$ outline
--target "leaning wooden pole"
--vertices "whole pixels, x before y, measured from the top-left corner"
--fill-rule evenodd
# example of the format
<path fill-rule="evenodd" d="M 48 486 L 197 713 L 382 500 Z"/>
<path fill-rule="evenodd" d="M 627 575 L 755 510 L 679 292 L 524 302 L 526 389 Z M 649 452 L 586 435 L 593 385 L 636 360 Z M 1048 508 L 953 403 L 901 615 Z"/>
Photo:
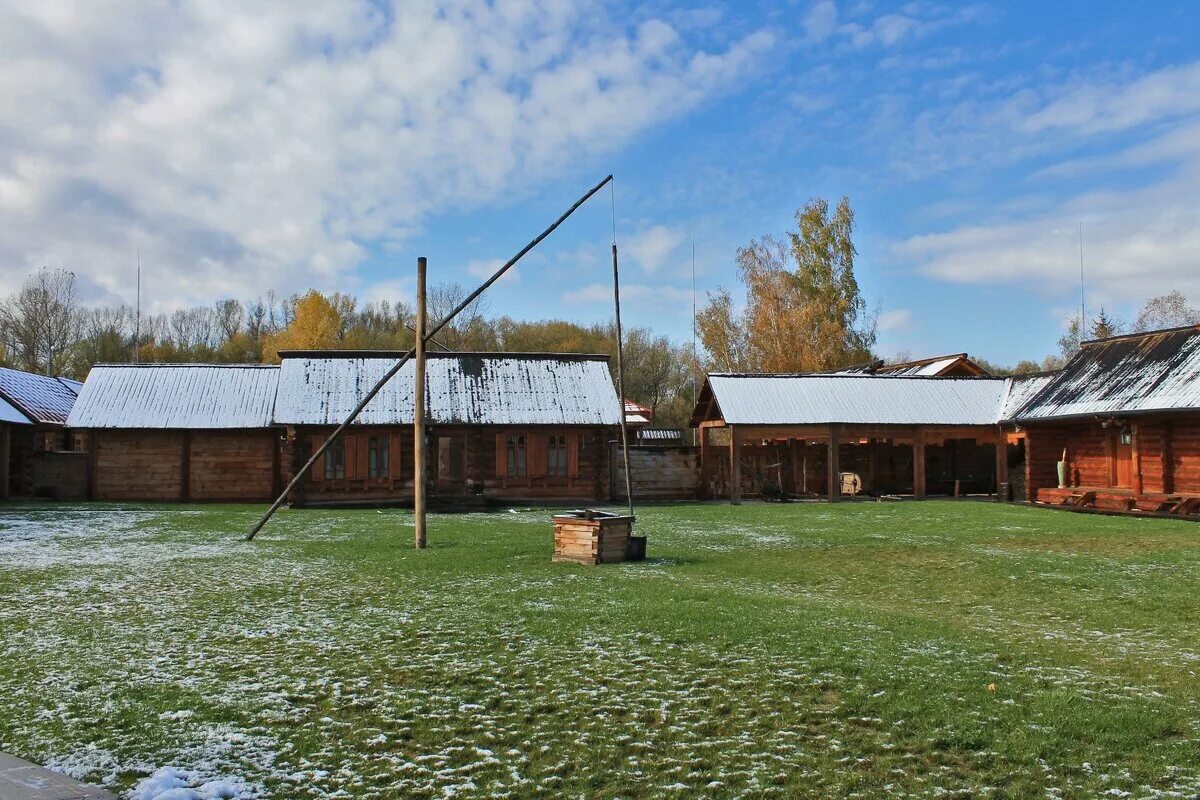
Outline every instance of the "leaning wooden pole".
<path fill-rule="evenodd" d="M 620 425 L 626 490 L 629 515 L 633 517 L 633 501 L 632 484 L 628 448 L 628 430 L 625 405 L 623 359 L 623 340 L 620 310 L 618 259 L 617 245 L 614 240 L 612 247 L 612 257 L 614 284 L 614 293 L 617 365 L 617 388 L 620 404 Z"/>
<path fill-rule="evenodd" d="M 289 495 L 337 437 L 353 422 L 383 387 L 415 354 L 415 347 L 403 355 L 359 402 L 344 422 L 339 425 L 296 473 L 283 491 L 268 510 L 245 537 L 247 541 L 252 540 L 285 502 Z M 426 343 L 437 335 L 441 330 L 476 300 L 522 258 L 555 230 L 580 207 L 612 180 L 611 173 L 570 206 L 557 220 L 525 246 L 422 337 Z"/>
<path fill-rule="evenodd" d="M 427 261 L 425 257 L 419 257 L 417 263 L 416 311 L 415 374 L 414 387 L 414 547 L 423 550 L 426 546 L 426 456 L 425 401 L 426 358 L 425 347 L 426 311 L 426 275 Z"/>

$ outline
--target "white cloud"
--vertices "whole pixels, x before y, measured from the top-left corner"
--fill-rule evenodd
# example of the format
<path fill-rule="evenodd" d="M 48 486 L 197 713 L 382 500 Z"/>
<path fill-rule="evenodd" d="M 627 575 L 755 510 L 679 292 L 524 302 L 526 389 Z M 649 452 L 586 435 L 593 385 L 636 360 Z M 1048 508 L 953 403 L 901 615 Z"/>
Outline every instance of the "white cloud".
<path fill-rule="evenodd" d="M 599 5 L 542 3 L 483 5 L 465 0 L 334 4 L 310 0 L 267 6 L 203 0 L 164 4 L 149 0 L 64 6 L 0 1 L 1 103 L 6 113 L 0 132 L 0 279 L 10 283 L 40 264 L 69 266 L 94 289 L 89 300 L 131 299 L 129 275 L 139 246 L 158 307 L 265 290 L 353 285 L 355 268 L 372 246 L 396 247 L 434 212 L 488 202 L 555 174 L 580 156 L 619 147 L 644 130 L 681 115 L 738 82 L 773 43 L 770 33 L 754 32 L 720 52 L 696 51 L 663 21 L 649 20 L 624 33 Z"/>
<path fill-rule="evenodd" d="M 628 254 L 646 273 L 655 273 L 683 242 L 685 237 L 681 230 L 661 225 L 654 225 L 639 232 L 628 238 L 620 250 Z"/>
<path fill-rule="evenodd" d="M 804 16 L 803 25 L 807 38 L 814 42 L 820 42 L 829 38 L 837 27 L 838 11 L 836 3 L 832 0 L 817 0 Z"/>
<path fill-rule="evenodd" d="M 491 277 L 505 262 L 500 259 L 477 259 L 469 261 L 466 267 L 466 272 L 473 277 L 477 278 L 481 282 Z M 520 281 L 520 264 L 513 266 L 500 280 L 511 283 Z"/>
<path fill-rule="evenodd" d="M 1073 288 L 1079 281 L 1079 221 L 1083 220 L 1085 275 L 1089 298 L 1102 303 L 1130 302 L 1175 289 L 1200 296 L 1200 209 L 1195 202 L 1195 189 L 1200 170 L 1189 169 L 1172 179 L 1138 190 L 1087 193 L 1072 199 L 1058 210 L 985 225 L 964 226 L 945 232 L 911 237 L 895 247 L 896 252 L 931 277 L 962 283 L 1017 283 L 1039 293 L 1052 294 Z"/>
<path fill-rule="evenodd" d="M 685 305 L 690 315 L 692 297 L 689 290 L 668 286 L 654 286 L 643 284 L 621 284 L 621 300 L 623 305 L 628 302 L 633 304 L 670 302 Z M 565 292 L 562 296 L 562 302 L 568 304 L 613 304 L 613 289 L 611 284 L 593 283 L 579 289 Z"/>
<path fill-rule="evenodd" d="M 911 310 L 907 309 L 896 309 L 881 313 L 877 321 L 879 332 L 890 333 L 901 332 L 911 330 L 913 326 L 913 314 Z"/>

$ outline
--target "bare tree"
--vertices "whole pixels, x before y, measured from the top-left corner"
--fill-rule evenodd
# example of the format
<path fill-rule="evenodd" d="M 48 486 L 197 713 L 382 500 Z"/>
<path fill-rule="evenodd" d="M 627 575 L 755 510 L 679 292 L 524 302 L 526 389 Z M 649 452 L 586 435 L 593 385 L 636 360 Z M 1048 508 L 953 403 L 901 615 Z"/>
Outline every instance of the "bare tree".
<path fill-rule="evenodd" d="M 216 303 L 214 310 L 216 325 L 223 342 L 233 340 L 243 329 L 246 319 L 246 311 L 241 302 L 235 299 L 226 299 Z"/>
<path fill-rule="evenodd" d="M 53 375 L 64 360 L 68 350 L 79 341 L 80 317 L 74 294 L 75 274 L 69 270 L 43 268 L 26 280 L 19 291 L 0 306 L 0 332 L 10 358 L 23 369 Z"/>
<path fill-rule="evenodd" d="M 1200 323 L 1200 310 L 1190 304 L 1182 292 L 1175 290 L 1167 294 L 1152 298 L 1145 303 L 1139 311 L 1133 326 L 1134 332 L 1142 332 L 1167 328 L 1178 327 Z"/>

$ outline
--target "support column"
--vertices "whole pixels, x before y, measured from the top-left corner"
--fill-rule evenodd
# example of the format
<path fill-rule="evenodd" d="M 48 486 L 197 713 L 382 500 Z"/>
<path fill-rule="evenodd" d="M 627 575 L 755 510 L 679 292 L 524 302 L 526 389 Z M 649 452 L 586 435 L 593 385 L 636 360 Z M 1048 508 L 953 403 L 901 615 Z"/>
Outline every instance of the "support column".
<path fill-rule="evenodd" d="M 697 427 L 697 433 L 699 452 L 699 484 L 697 494 L 698 498 L 702 499 L 708 496 L 708 438 L 707 429 L 703 427 Z"/>
<path fill-rule="evenodd" d="M 915 434 L 912 447 L 913 451 L 914 495 L 917 500 L 923 500 L 926 496 L 926 470 L 925 457 L 926 453 L 925 442 L 925 437 L 923 429 L 918 429 Z"/>
<path fill-rule="evenodd" d="M 1169 421 L 1162 423 L 1162 443 L 1161 448 L 1162 470 L 1162 482 L 1164 494 L 1173 494 L 1175 489 L 1173 454 L 1173 424 Z"/>
<path fill-rule="evenodd" d="M 1131 438 L 1132 442 L 1131 463 L 1131 488 L 1135 495 L 1142 495 L 1144 485 L 1142 473 L 1140 452 L 1141 448 L 1141 438 L 1140 427 L 1138 423 L 1134 422 L 1131 425 Z"/>
<path fill-rule="evenodd" d="M 9 472 L 11 441 L 10 425 L 6 424 L 0 424 L 0 499 L 7 499 L 9 496 Z"/>
<path fill-rule="evenodd" d="M 1007 448 L 1007 443 L 1005 434 L 1002 430 L 998 436 L 996 443 L 996 494 L 998 502 L 1003 502 L 1007 501 L 1007 496 L 1004 492 L 1005 484 L 1009 483 Z"/>
<path fill-rule="evenodd" d="M 730 504 L 735 505 L 741 504 L 741 458 L 742 432 L 738 426 L 729 425 L 730 437 Z"/>
<path fill-rule="evenodd" d="M 185 503 L 190 501 L 191 454 L 191 430 L 184 430 L 182 434 L 180 473 L 180 501 Z"/>
<path fill-rule="evenodd" d="M 827 454 L 827 477 L 828 481 L 827 494 L 829 502 L 838 502 L 841 498 L 840 459 L 840 426 L 831 423 L 828 431 Z"/>

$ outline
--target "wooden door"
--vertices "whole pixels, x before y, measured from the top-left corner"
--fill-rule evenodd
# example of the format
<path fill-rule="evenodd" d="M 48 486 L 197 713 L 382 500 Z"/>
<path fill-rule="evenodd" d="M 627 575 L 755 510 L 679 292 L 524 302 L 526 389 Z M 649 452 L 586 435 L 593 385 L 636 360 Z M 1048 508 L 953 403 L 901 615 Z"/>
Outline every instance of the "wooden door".
<path fill-rule="evenodd" d="M 1113 452 L 1115 464 L 1114 472 L 1115 480 L 1114 486 L 1121 488 L 1133 488 L 1133 448 L 1132 443 L 1123 443 L 1121 435 L 1117 434 Z"/>
<path fill-rule="evenodd" d="M 464 489 L 464 437 L 460 435 L 443 435 L 437 437 L 437 457 L 436 488 L 441 493 L 458 491 Z"/>

